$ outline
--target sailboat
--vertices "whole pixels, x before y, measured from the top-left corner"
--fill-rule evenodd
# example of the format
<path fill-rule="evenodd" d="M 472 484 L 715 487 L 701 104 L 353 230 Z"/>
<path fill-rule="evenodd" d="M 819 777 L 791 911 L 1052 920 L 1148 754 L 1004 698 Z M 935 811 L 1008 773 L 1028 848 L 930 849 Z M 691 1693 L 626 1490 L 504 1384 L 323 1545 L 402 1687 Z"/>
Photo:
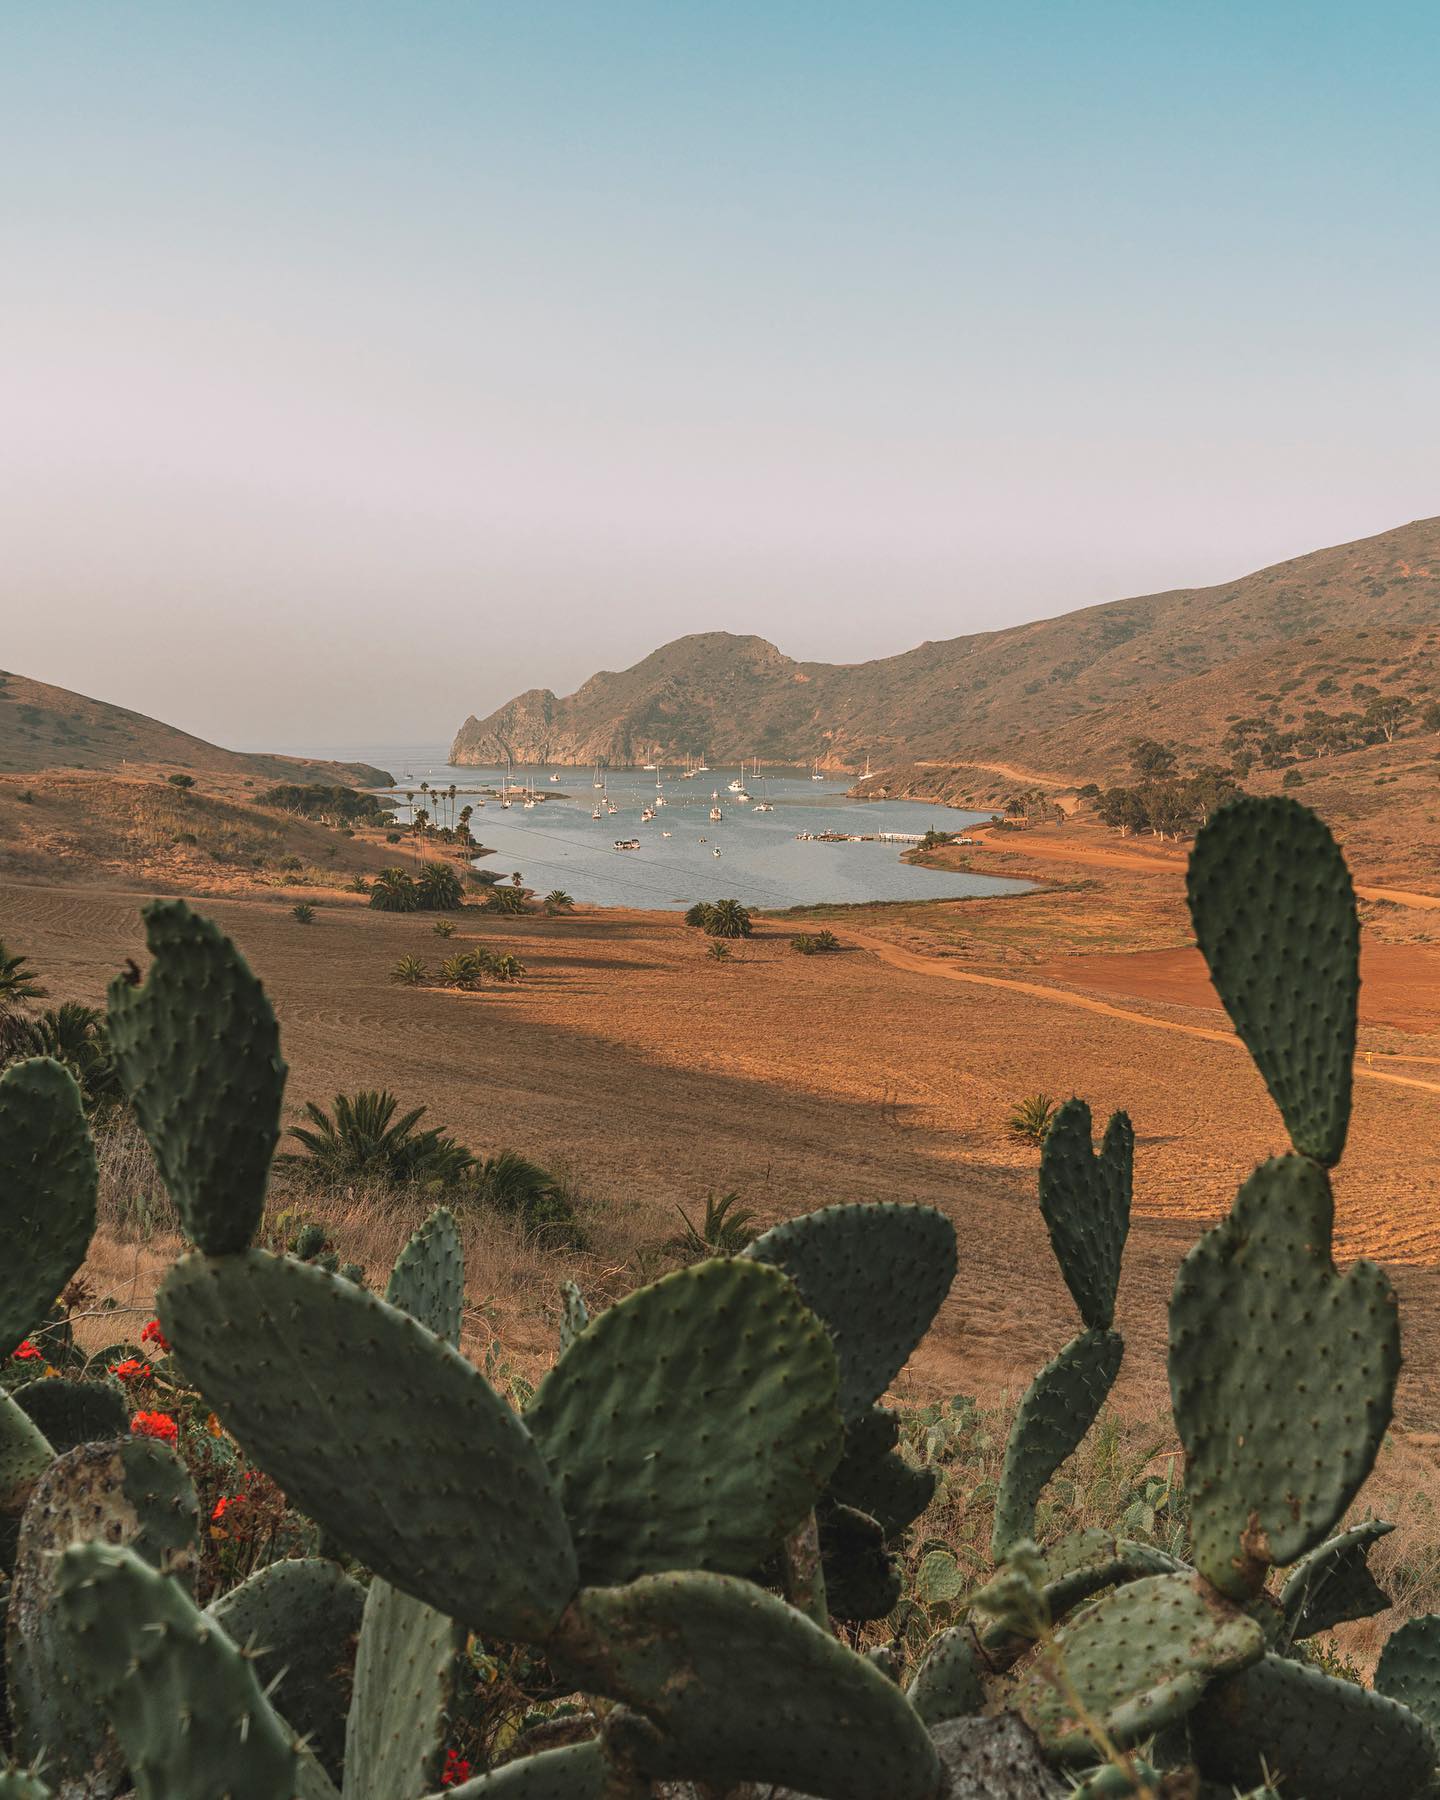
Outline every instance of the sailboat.
<path fill-rule="evenodd" d="M 509 770 L 502 777 L 502 789 L 500 801 L 502 809 L 510 809 L 512 802 L 509 793 Z"/>
<path fill-rule="evenodd" d="M 812 775 L 811 777 L 812 781 L 822 781 L 827 778 L 819 772 L 819 760 L 817 757 L 814 762 Z"/>
<path fill-rule="evenodd" d="M 592 783 L 593 789 L 603 789 L 604 783 L 601 777 L 598 763 L 594 771 L 594 778 Z"/>
<path fill-rule="evenodd" d="M 712 793 L 712 805 L 708 816 L 712 822 L 720 822 L 723 818 L 723 812 L 719 804 L 718 790 Z"/>

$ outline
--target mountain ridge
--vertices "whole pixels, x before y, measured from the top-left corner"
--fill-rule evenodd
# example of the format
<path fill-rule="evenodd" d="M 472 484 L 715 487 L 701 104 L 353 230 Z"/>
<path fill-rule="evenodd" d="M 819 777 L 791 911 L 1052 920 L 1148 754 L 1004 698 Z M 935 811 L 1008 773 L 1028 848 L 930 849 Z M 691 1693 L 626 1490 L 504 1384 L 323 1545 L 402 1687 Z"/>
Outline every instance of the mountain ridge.
<path fill-rule="evenodd" d="M 454 737 L 451 761 L 571 764 L 673 762 L 704 753 L 717 764 L 757 755 L 770 762 L 854 770 L 868 758 L 876 765 L 972 757 L 1069 770 L 1077 780 L 1103 780 L 1124 769 L 1126 742 L 1167 723 L 1196 757 L 1217 755 L 1229 712 L 1271 708 L 1279 719 L 1307 701 L 1324 709 L 1339 706 L 1346 679 L 1404 683 L 1413 695 L 1426 690 L 1440 634 L 1440 519 L 1429 517 L 1353 542 L 1325 547 L 1222 583 L 1104 602 L 1016 626 L 923 643 L 894 655 L 852 665 L 796 661 L 762 638 L 715 632 L 689 634 L 659 647 L 627 671 L 598 671 L 568 697 L 533 687 L 484 717 L 469 716 Z M 1167 719 L 1166 695 L 1185 702 L 1181 717 Z"/>

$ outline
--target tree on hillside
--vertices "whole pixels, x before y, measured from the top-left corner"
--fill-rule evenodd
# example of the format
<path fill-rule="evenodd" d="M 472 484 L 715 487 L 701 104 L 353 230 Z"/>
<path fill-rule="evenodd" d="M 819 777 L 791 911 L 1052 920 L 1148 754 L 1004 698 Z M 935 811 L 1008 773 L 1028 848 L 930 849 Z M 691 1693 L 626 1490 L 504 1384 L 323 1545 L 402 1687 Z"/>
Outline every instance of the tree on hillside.
<path fill-rule="evenodd" d="M 1147 779 L 1160 779 L 1170 777 L 1176 773 L 1177 761 L 1174 750 L 1168 745 L 1156 740 L 1145 738 L 1134 738 L 1127 747 L 1130 764 L 1135 774 Z"/>
<path fill-rule="evenodd" d="M 711 937 L 728 939 L 747 938 L 752 935 L 753 929 L 750 912 L 736 898 L 718 900 L 711 907 L 704 928 Z"/>
<path fill-rule="evenodd" d="M 463 890 L 460 877 L 449 864 L 439 861 L 430 861 L 425 864 L 416 878 L 417 904 L 425 910 L 451 911 L 459 909 L 463 902 Z"/>
<path fill-rule="evenodd" d="M 370 889 L 370 906 L 377 910 L 401 913 L 413 912 L 419 909 L 420 900 L 415 881 L 408 871 L 400 868 L 389 868 L 379 871 Z"/>
<path fill-rule="evenodd" d="M 1380 695 L 1369 702 L 1361 719 L 1362 726 L 1383 736 L 1386 742 L 1393 742 L 1397 732 L 1414 709 L 1414 703 L 1409 697 L 1401 695 Z"/>

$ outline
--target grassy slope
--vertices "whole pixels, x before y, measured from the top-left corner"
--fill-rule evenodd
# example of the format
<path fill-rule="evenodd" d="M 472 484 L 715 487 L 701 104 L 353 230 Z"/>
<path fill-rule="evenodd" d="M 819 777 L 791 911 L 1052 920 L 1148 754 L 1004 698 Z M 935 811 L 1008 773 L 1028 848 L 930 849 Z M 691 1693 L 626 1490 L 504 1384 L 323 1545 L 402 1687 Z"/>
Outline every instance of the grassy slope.
<path fill-rule="evenodd" d="M 1326 549 L 1221 585 L 1116 601 L 1001 631 L 925 644 L 901 655 L 849 667 L 791 661 L 763 640 L 715 633 L 677 640 L 625 672 L 598 674 L 567 699 L 534 689 L 483 721 L 469 720 L 455 739 L 459 756 L 479 761 L 511 749 L 523 761 L 648 760 L 657 751 L 671 760 L 704 747 L 717 763 L 750 754 L 800 764 L 819 754 L 838 767 L 885 760 L 986 758 L 1099 778 L 1117 770 L 1126 738 L 1183 717 L 1185 735 L 1206 753 L 1224 736 L 1226 715 L 1251 710 L 1256 697 L 1298 677 L 1417 686 L 1440 641 L 1440 520 L 1425 520 L 1358 542 Z"/>
<path fill-rule="evenodd" d="M 228 774 L 271 782 L 317 780 L 364 786 L 388 785 L 389 773 L 366 764 L 341 764 L 294 757 L 229 751 L 136 712 L 12 673 L 0 672 L 0 773 L 59 768 L 119 770 L 128 767 L 178 772 Z"/>

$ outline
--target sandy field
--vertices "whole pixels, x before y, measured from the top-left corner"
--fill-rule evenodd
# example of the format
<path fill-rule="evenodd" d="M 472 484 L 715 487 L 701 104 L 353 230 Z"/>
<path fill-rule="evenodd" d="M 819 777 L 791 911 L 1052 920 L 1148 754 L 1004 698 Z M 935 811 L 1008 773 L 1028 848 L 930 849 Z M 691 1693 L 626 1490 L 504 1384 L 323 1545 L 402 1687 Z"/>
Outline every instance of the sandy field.
<path fill-rule="evenodd" d="M 584 1282 L 627 1286 L 677 1223 L 674 1208 L 735 1187 L 765 1222 L 838 1200 L 902 1199 L 942 1207 L 960 1232 L 960 1274 L 936 1329 L 901 1385 L 917 1394 L 1014 1391 L 1078 1326 L 1049 1250 L 1034 1195 L 1038 1152 L 1010 1141 L 1003 1126 L 1014 1101 L 1037 1090 L 1087 1098 L 1099 1119 L 1124 1106 L 1137 1127 L 1136 1208 L 1117 1318 L 1131 1346 L 1117 1399 L 1150 1405 L 1164 1395 L 1165 1306 L 1176 1262 L 1258 1160 L 1285 1147 L 1281 1123 L 1186 943 L 1176 864 L 1154 881 L 1124 867 L 1061 869 L 1049 858 L 1050 891 L 1026 899 L 865 908 L 828 919 L 846 947 L 842 956 L 800 958 L 788 948 L 794 922 L 769 919 L 722 964 L 675 915 L 583 910 L 569 919 L 492 920 L 464 913 L 448 946 L 432 935 L 429 920 L 378 915 L 354 897 L 329 896 L 314 926 L 298 926 L 277 894 L 200 901 L 235 938 L 275 997 L 291 1072 L 287 1104 L 386 1085 L 482 1153 L 507 1145 L 571 1172 L 586 1200 L 589 1256 L 569 1259 Z M 1337 1179 L 1337 1254 L 1384 1260 L 1403 1297 L 1406 1357 L 1399 1412 L 1412 1430 L 1434 1431 L 1440 1394 L 1440 952 L 1401 942 L 1389 913 L 1366 936 L 1365 1020 L 1350 1148 Z M 0 934 L 43 969 L 55 997 L 95 1000 L 127 956 L 143 962 L 142 893 L 130 885 L 71 887 L 16 880 L 0 883 Z M 432 962 L 474 940 L 516 951 L 530 971 L 522 984 L 470 994 L 392 987 L 387 970 L 406 951 Z M 553 1342 L 553 1302 L 516 1288 L 507 1265 L 472 1267 L 471 1294 L 523 1352 Z M 1046 860 L 1006 844 L 975 867 Z"/>

